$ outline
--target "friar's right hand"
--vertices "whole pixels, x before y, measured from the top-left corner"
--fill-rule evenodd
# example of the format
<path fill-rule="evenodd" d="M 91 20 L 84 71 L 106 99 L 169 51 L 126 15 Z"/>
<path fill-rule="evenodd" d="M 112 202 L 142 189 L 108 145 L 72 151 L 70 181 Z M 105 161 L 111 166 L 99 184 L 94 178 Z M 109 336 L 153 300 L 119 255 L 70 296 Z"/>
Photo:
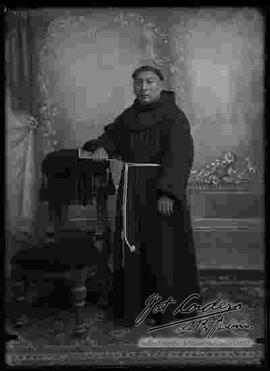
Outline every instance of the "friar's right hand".
<path fill-rule="evenodd" d="M 104 161 L 108 160 L 108 154 L 106 150 L 104 149 L 106 148 L 101 147 L 97 149 L 92 153 L 92 160 L 97 161 Z"/>

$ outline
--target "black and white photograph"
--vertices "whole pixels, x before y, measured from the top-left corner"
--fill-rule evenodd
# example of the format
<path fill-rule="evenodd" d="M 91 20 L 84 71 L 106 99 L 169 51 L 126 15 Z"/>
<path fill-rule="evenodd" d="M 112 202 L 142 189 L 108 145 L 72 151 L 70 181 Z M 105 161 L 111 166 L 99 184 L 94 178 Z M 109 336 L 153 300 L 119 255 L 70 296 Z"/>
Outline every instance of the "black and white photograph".
<path fill-rule="evenodd" d="M 7 366 L 178 366 L 265 366 L 265 350 L 267 322 L 265 284 L 265 131 L 265 13 L 258 7 L 73 7 L 40 7 L 4 8 L 4 42 L 5 196 L 3 202 L 5 221 L 5 293 L 4 297 L 5 361 Z"/>

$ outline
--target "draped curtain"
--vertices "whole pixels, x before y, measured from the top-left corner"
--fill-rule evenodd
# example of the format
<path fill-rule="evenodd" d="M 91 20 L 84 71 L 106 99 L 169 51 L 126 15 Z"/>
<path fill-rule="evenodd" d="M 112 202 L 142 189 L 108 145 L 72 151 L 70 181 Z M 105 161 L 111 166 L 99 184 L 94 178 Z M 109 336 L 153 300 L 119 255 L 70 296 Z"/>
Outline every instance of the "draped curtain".
<path fill-rule="evenodd" d="M 31 32 L 26 11 L 15 11 L 6 13 L 5 56 L 5 110 L 6 132 L 6 196 L 5 198 L 7 246 L 6 253 L 8 261 L 20 246 L 14 242 L 19 241 L 23 237 L 29 237 L 33 236 L 35 214 L 37 202 L 37 184 L 35 156 L 35 141 L 37 122 L 33 116 L 33 91 L 32 93 L 33 82 Z"/>
<path fill-rule="evenodd" d="M 27 13 L 18 11 L 18 12 L 11 13 L 6 16 L 6 81 L 11 93 L 11 99 L 12 109 L 15 111 L 23 111 L 29 114 L 32 112 L 32 79 L 32 50 L 31 39 L 32 39 L 30 26 Z"/>

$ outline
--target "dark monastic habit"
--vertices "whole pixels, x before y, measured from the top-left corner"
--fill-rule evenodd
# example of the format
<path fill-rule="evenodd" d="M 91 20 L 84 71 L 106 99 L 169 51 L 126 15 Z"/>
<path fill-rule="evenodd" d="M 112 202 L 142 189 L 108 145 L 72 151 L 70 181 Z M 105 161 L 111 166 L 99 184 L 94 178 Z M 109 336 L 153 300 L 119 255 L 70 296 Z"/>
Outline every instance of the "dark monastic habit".
<path fill-rule="evenodd" d="M 99 138 L 85 143 L 84 150 L 93 151 L 100 147 L 105 148 L 110 157 L 121 156 L 124 166 L 118 191 L 116 224 L 113 249 L 114 281 L 113 289 L 114 319 L 125 325 L 133 325 L 135 320 L 144 307 L 146 299 L 153 293 L 157 293 L 165 300 L 171 295 L 179 304 L 191 294 L 200 292 L 191 220 L 185 193 L 188 179 L 193 161 L 193 141 L 190 131 L 190 125 L 185 115 L 176 105 L 174 92 L 162 90 L 159 98 L 151 103 L 143 105 L 137 100 L 110 124 L 105 127 L 104 132 Z M 174 200 L 173 213 L 169 215 L 161 215 L 157 209 L 157 201 L 159 197 L 164 195 Z M 164 323 L 175 320 L 171 306 L 163 315 L 152 315 L 153 319 L 160 319 L 157 323 Z"/>

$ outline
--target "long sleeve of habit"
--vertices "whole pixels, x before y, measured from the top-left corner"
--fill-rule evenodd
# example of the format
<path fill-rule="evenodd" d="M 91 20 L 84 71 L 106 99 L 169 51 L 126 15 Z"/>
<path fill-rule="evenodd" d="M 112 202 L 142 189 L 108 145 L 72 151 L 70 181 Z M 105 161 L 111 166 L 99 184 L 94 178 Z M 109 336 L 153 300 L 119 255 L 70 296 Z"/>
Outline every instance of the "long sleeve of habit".
<path fill-rule="evenodd" d="M 121 134 L 120 129 L 121 131 L 120 125 L 121 127 L 121 116 L 119 116 L 114 122 L 109 124 L 104 127 L 104 132 L 102 135 L 95 139 L 88 141 L 84 144 L 83 149 L 87 151 L 92 152 L 101 147 L 105 148 L 105 149 L 109 155 L 115 155 L 119 154 L 119 137 Z"/>
<path fill-rule="evenodd" d="M 184 198 L 186 188 L 189 175 L 192 167 L 194 154 L 194 145 L 190 130 L 190 125 L 185 115 L 180 111 L 175 120 L 173 120 L 169 135 L 168 136 L 168 144 L 163 156 L 160 169 L 160 175 L 158 180 L 157 189 L 159 195 L 166 195 L 180 201 Z"/>

